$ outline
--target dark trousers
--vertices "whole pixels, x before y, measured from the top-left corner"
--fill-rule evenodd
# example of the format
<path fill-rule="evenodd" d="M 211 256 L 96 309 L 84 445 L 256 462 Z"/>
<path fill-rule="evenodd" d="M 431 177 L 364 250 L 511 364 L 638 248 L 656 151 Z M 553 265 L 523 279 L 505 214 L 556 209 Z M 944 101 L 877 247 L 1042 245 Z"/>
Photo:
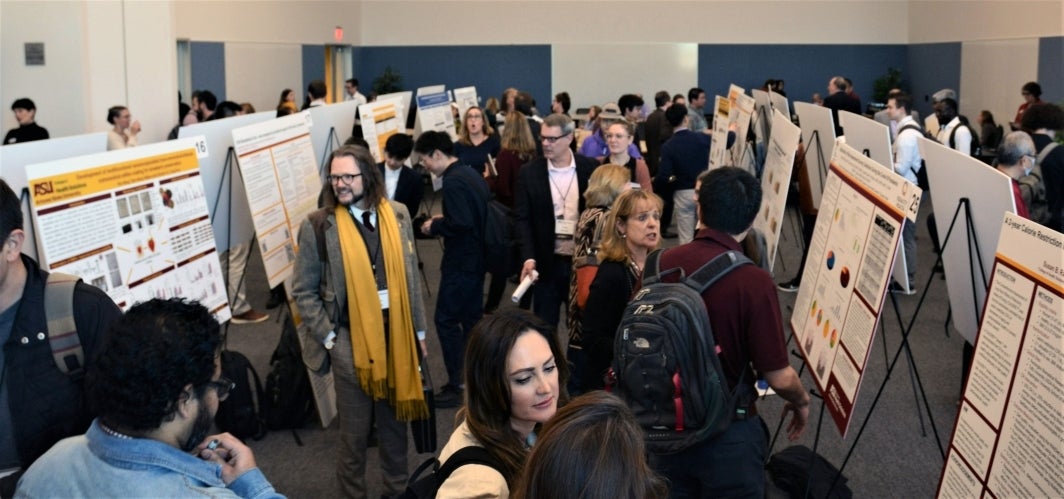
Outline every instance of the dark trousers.
<path fill-rule="evenodd" d="M 448 384 L 456 387 L 462 383 L 464 350 L 468 336 L 474 326 L 483 316 L 483 296 L 484 272 L 471 272 L 443 269 L 438 292 L 435 316 L 435 322 L 448 377 Z"/>
<path fill-rule="evenodd" d="M 551 273 L 541 276 L 533 287 L 533 313 L 553 328 L 557 328 L 560 316 L 560 308 L 563 303 L 567 306 L 569 286 L 572 269 L 572 256 L 554 255 L 554 268 Z"/>
<path fill-rule="evenodd" d="M 733 422 L 725 432 L 713 439 L 691 447 L 678 453 L 664 456 L 651 455 L 651 467 L 669 481 L 670 498 L 738 497 L 762 499 L 765 493 L 765 483 L 764 464 L 768 448 L 768 431 L 759 415 Z"/>

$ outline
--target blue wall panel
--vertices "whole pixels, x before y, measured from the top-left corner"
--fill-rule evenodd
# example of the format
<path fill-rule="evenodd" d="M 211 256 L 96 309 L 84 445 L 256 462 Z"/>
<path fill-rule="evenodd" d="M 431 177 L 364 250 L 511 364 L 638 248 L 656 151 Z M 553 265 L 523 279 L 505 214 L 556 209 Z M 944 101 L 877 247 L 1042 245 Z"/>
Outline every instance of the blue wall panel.
<path fill-rule="evenodd" d="M 403 90 L 415 91 L 420 87 L 444 83 L 448 90 L 475 85 L 482 106 L 492 96 L 498 98 L 505 88 L 512 86 L 531 92 L 541 113 L 548 113 L 552 96 L 551 50 L 549 45 L 495 46 L 422 46 L 396 47 L 356 47 L 353 52 L 354 74 L 360 81 L 360 91 L 368 95 L 376 78 L 389 66 L 401 75 Z"/>
<path fill-rule="evenodd" d="M 310 82 L 314 80 L 326 80 L 325 59 L 325 45 L 302 45 L 302 75 L 303 79 L 302 88 L 297 90 L 297 96 L 296 100 L 299 107 L 302 107 L 302 102 L 306 95 L 306 90 Z M 328 89 L 332 92 L 343 92 L 343 88 L 339 89 Z"/>
<path fill-rule="evenodd" d="M 190 45 L 191 84 L 194 90 L 208 90 L 215 94 L 219 102 L 225 100 L 226 96 L 225 61 L 225 55 L 224 42 L 198 42 L 192 41 Z"/>
<path fill-rule="evenodd" d="M 862 106 L 866 106 L 872 98 L 874 80 L 885 74 L 889 67 L 901 69 L 905 74 L 906 60 L 906 49 L 904 45 L 700 45 L 698 59 L 699 86 L 704 89 L 712 100 L 712 95 L 725 95 L 730 84 L 734 83 L 746 89 L 760 88 L 766 79 L 784 79 L 786 96 L 792 101 L 810 102 L 814 92 L 827 96 L 827 83 L 831 77 L 838 75 L 850 78 L 854 83 L 856 92 L 861 98 Z M 712 103 L 708 103 L 707 111 L 712 112 Z"/>
<path fill-rule="evenodd" d="M 950 88 L 960 92 L 961 58 L 962 47 L 960 42 L 948 42 L 950 43 L 916 44 L 908 46 L 908 73 L 911 77 L 910 84 L 910 91 L 914 99 L 914 108 L 920 112 L 921 117 L 928 117 L 932 112 L 931 95 L 941 89 Z M 963 99 L 963 95 L 958 95 L 959 99 Z"/>
<path fill-rule="evenodd" d="M 1040 39 L 1039 48 L 1038 79 L 1043 91 L 1042 100 L 1059 103 L 1064 100 L 1064 37 L 1049 37 Z"/>

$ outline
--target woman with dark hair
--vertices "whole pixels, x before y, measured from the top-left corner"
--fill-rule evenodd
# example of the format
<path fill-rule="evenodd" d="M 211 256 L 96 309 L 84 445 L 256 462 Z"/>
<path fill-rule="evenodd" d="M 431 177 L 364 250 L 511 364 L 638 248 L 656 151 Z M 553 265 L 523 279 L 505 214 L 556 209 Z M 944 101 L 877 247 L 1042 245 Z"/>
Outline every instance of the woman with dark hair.
<path fill-rule="evenodd" d="M 1040 97 L 1042 93 L 1041 85 L 1036 82 L 1033 81 L 1025 83 L 1021 89 L 1021 94 L 1025 102 L 1019 106 L 1015 117 L 1012 123 L 1012 130 L 1020 130 L 1023 113 L 1032 105 L 1042 103 Z"/>
<path fill-rule="evenodd" d="M 139 122 L 131 119 L 131 114 L 126 106 L 113 106 L 108 111 L 107 122 L 114 126 L 108 133 L 108 150 L 122 149 L 137 146 L 137 135 L 141 130 L 141 126 Z"/>
<path fill-rule="evenodd" d="M 489 466 L 472 464 L 459 467 L 441 485 L 436 498 L 500 497 L 507 498 L 524 466 L 530 449 L 536 441 L 536 430 L 554 415 L 558 407 L 568 401 L 565 386 L 568 374 L 566 360 L 553 330 L 530 312 L 514 308 L 508 308 L 482 320 L 473 329 L 468 340 L 464 359 L 465 405 L 457 414 L 459 424 L 440 453 L 439 460 L 445 463 L 449 457 L 462 448 L 476 446 L 484 448 L 495 463 L 497 470 Z"/>
<path fill-rule="evenodd" d="M 634 126 L 631 122 L 619 121 L 611 124 L 604 134 L 608 151 L 608 156 L 604 158 L 602 162 L 625 166 L 630 174 L 630 181 L 638 183 L 641 189 L 652 193 L 651 177 L 645 159 L 633 157 L 629 152 L 634 140 Z"/>
<path fill-rule="evenodd" d="M 595 169 L 590 177 L 584 194 L 585 208 L 580 215 L 574 236 L 573 269 L 570 278 L 566 323 L 569 335 L 567 356 L 573 369 L 569 389 L 575 393 L 583 393 L 580 377 L 582 373 L 584 362 L 581 321 L 588 290 L 597 268 L 598 254 L 605 225 L 605 220 L 615 199 L 624 191 L 629 188 L 629 172 L 625 167 L 617 164 L 606 164 Z"/>
<path fill-rule="evenodd" d="M 281 92 L 279 100 L 278 107 L 286 106 L 286 103 L 294 107 L 295 103 L 296 95 L 293 90 L 289 88 L 286 88 Z"/>
<path fill-rule="evenodd" d="M 580 377 L 585 392 L 605 387 L 604 376 L 612 361 L 614 336 L 626 306 L 634 291 L 639 290 L 647 255 L 660 245 L 660 220 L 663 203 L 661 199 L 652 193 L 641 190 L 630 190 L 621 194 L 614 202 L 613 208 L 604 222 L 603 238 L 598 253 L 600 264 L 594 280 L 591 285 L 586 305 L 583 311 L 582 332 L 585 366 Z"/>
<path fill-rule="evenodd" d="M 571 99 L 568 92 L 560 92 L 554 96 L 551 109 L 552 113 L 563 114 L 568 115 L 571 107 Z"/>
<path fill-rule="evenodd" d="M 1003 131 L 999 129 L 992 114 L 989 110 L 982 110 L 976 119 L 980 125 L 980 140 L 981 144 L 984 149 L 996 149 L 1002 139 Z"/>
<path fill-rule="evenodd" d="M 598 118 L 602 111 L 601 107 L 597 105 L 593 105 L 588 108 L 587 118 L 583 126 L 584 130 L 596 133 L 598 124 Z"/>
<path fill-rule="evenodd" d="M 575 398 L 558 412 L 544 427 L 512 496 L 518 499 L 550 498 L 601 499 L 655 499 L 668 497 L 668 490 L 664 481 L 653 472 L 647 463 L 643 433 L 630 409 L 618 397 L 602 391 L 595 391 Z"/>
<path fill-rule="evenodd" d="M 466 110 L 461 120 L 459 132 L 459 138 L 454 145 L 454 153 L 459 162 L 468 165 L 486 177 L 491 174 L 491 164 L 499 154 L 500 148 L 500 141 L 490 124 L 486 123 L 484 110 L 477 106 L 472 106 Z"/>

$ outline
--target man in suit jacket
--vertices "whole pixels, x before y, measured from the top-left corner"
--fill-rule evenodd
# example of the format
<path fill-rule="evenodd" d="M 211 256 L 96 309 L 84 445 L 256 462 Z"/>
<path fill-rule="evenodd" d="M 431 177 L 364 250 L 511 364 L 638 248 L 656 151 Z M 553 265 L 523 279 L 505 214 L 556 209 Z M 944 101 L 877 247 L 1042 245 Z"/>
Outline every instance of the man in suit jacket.
<path fill-rule="evenodd" d="M 419 230 L 427 236 L 443 236 L 444 249 L 441 261 L 441 275 L 435 313 L 435 323 L 449 379 L 436 398 L 437 406 L 445 408 L 459 407 L 462 403 L 463 375 L 463 359 L 467 339 L 474 325 L 482 318 L 485 268 L 483 243 L 487 209 L 490 193 L 482 176 L 472 167 L 457 160 L 454 150 L 454 143 L 446 132 L 428 131 L 420 134 L 415 147 L 425 168 L 434 175 L 442 178 L 442 215 L 436 215 L 423 223 Z"/>
<path fill-rule="evenodd" d="M 552 114 L 544 119 L 541 131 L 543 156 L 523 166 L 518 175 L 515 194 L 515 230 L 523 263 L 521 275 L 522 280 L 534 270 L 540 272 L 537 284 L 532 288 L 534 313 L 552 326 L 556 326 L 560 315 L 559 306 L 567 300 L 573 253 L 575 227 L 584 204 L 583 194 L 587 188 L 589 177 L 596 166 L 594 160 L 572 152 L 570 146 L 573 140 L 574 124 L 570 117 L 560 114 Z"/>
<path fill-rule="evenodd" d="M 401 203 L 405 205 L 409 214 L 413 217 L 417 217 L 424 192 L 424 187 L 421 176 L 414 169 L 405 167 L 404 163 L 411 154 L 414 145 L 413 140 L 409 135 L 397 133 L 389 137 L 384 148 L 385 161 L 377 165 L 383 176 L 387 199 Z"/>
<path fill-rule="evenodd" d="M 374 418 L 378 432 L 383 493 L 395 496 L 404 490 L 408 477 L 407 446 L 407 420 L 428 417 L 419 375 L 419 352 L 425 354 L 425 308 L 419 281 L 412 222 L 405 205 L 384 199 L 384 180 L 365 147 L 343 146 L 330 156 L 330 189 L 326 189 L 325 207 L 311 214 L 301 225 L 293 291 L 302 322 L 299 330 L 304 360 L 315 372 L 332 368 L 341 435 L 337 474 L 343 497 L 366 497 L 365 476 L 367 440 Z M 319 248 L 319 240 L 324 241 L 325 249 Z"/>
<path fill-rule="evenodd" d="M 655 101 L 656 109 L 650 113 L 645 122 L 645 140 L 647 152 L 645 160 L 652 176 L 656 174 L 659 167 L 662 144 L 672 135 L 673 127 L 668 122 L 665 116 L 665 111 L 671 103 L 671 99 L 669 93 L 665 91 L 660 91 L 655 94 Z"/>
<path fill-rule="evenodd" d="M 828 82 L 828 91 L 829 95 L 824 100 L 824 106 L 831 109 L 835 128 L 836 136 L 843 136 L 843 131 L 839 123 L 838 112 L 840 110 L 848 111 L 858 115 L 862 114 L 860 100 L 847 93 L 849 85 L 843 77 L 839 76 L 835 76 Z"/>

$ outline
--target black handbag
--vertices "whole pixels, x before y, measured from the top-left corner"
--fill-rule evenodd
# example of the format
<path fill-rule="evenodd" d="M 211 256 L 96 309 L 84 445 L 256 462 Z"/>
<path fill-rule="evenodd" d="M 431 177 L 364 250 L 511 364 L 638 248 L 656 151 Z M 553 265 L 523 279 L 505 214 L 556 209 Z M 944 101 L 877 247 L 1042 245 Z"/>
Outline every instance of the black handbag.
<path fill-rule="evenodd" d="M 429 414 L 426 419 L 414 420 L 410 421 L 410 428 L 417 453 L 436 453 L 438 446 L 438 441 L 436 421 L 436 415 L 433 386 L 427 366 L 423 365 L 418 369 L 421 374 L 424 396 Z"/>

